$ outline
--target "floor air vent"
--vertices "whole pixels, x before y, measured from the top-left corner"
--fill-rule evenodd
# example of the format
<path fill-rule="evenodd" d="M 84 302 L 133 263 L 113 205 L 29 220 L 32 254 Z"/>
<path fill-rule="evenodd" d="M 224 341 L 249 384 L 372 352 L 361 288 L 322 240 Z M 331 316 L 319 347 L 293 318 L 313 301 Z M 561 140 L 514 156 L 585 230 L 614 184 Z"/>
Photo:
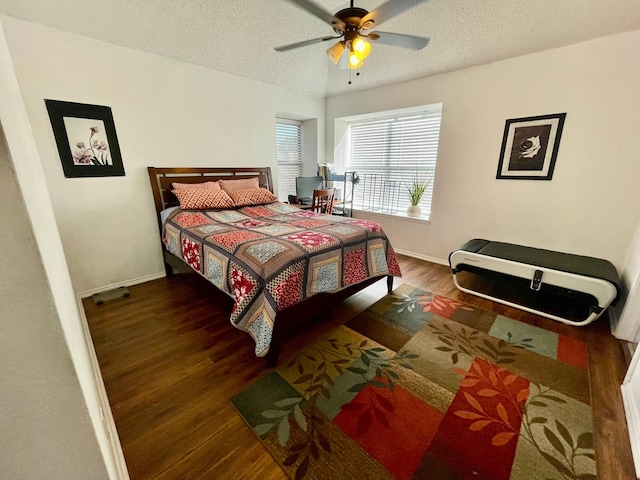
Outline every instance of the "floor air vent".
<path fill-rule="evenodd" d="M 128 297 L 130 296 L 130 293 L 126 287 L 120 287 L 115 289 L 92 295 L 92 297 L 96 305 L 99 305 L 107 301 L 112 300 L 117 298 Z"/>

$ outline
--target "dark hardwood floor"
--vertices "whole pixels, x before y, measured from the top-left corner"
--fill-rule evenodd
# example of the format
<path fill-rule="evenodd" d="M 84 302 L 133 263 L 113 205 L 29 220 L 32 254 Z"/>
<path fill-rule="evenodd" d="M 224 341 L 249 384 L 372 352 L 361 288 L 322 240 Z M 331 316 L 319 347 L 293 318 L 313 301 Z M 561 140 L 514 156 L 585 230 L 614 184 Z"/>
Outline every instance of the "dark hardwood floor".
<path fill-rule="evenodd" d="M 129 287 L 131 296 L 97 305 L 89 298 L 83 302 L 131 479 L 171 480 L 176 479 L 286 479 L 285 475 L 234 410 L 228 399 L 266 372 L 266 360 L 254 357 L 252 338 L 230 326 L 228 319 L 232 303 L 227 296 L 217 291 L 198 276 L 179 275 Z M 611 336 L 606 315 L 587 327 L 572 327 L 461 292 L 454 287 L 448 267 L 400 256 L 403 279 L 395 279 L 395 286 L 406 283 L 584 341 L 589 345 L 590 374 L 599 478 L 606 480 L 623 480 L 635 478 L 620 389 L 627 366 L 621 343 Z M 322 320 L 295 334 L 284 344 L 281 359 L 365 309 L 386 294 L 386 283 L 380 281 L 345 301 Z"/>

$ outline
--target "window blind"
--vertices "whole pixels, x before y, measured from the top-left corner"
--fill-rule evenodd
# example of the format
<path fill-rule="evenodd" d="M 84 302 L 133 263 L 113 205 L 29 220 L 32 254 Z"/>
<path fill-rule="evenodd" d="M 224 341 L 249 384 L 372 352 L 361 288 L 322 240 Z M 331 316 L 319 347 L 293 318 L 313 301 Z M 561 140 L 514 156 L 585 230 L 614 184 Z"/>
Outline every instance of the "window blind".
<path fill-rule="evenodd" d="M 354 200 L 354 208 L 364 210 L 403 215 L 411 204 L 407 189 L 414 176 L 431 178 L 432 180 L 419 205 L 423 216 L 429 217 L 430 213 L 441 119 L 441 106 L 434 106 L 425 111 L 351 121 L 348 126 L 345 156 L 347 169 L 358 172 L 362 182 L 355 191 Z"/>
<path fill-rule="evenodd" d="M 281 201 L 287 201 L 289 195 L 295 195 L 296 191 L 295 178 L 302 175 L 302 123 L 290 120 L 280 119 L 276 119 L 276 142 L 278 187 L 279 197 Z"/>

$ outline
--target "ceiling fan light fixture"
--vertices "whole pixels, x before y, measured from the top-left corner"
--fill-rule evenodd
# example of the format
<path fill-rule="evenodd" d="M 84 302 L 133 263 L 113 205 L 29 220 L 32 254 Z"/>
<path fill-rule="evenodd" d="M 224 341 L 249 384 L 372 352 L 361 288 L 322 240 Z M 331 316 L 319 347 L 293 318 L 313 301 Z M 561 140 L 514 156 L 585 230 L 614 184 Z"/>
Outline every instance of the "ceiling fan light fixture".
<path fill-rule="evenodd" d="M 345 49 L 345 44 L 341 40 L 331 47 L 326 51 L 328 57 L 333 63 L 337 65 Z"/>
<path fill-rule="evenodd" d="M 357 56 L 361 60 L 367 58 L 370 53 L 371 49 L 371 45 L 360 37 L 357 37 L 352 43 L 352 53 Z"/>
<path fill-rule="evenodd" d="M 350 6 L 333 14 L 321 7 L 313 0 L 285 0 L 304 10 L 330 25 L 337 36 L 325 36 L 278 47 L 274 47 L 276 51 L 283 52 L 332 40 L 339 39 L 337 43 L 326 50 L 327 57 L 341 69 L 359 69 L 371 51 L 371 41 L 392 46 L 420 50 L 428 44 L 429 38 L 399 33 L 369 31 L 376 28 L 384 22 L 428 0 L 383 0 L 382 5 L 370 12 L 365 9 L 354 6 L 354 0 L 350 0 Z M 351 84 L 351 72 L 347 83 Z M 354 76 L 361 75 L 359 71 Z"/>
<path fill-rule="evenodd" d="M 355 69 L 359 68 L 363 65 L 363 61 L 358 56 L 355 52 L 351 51 L 349 54 L 349 63 L 348 65 L 349 69 Z"/>

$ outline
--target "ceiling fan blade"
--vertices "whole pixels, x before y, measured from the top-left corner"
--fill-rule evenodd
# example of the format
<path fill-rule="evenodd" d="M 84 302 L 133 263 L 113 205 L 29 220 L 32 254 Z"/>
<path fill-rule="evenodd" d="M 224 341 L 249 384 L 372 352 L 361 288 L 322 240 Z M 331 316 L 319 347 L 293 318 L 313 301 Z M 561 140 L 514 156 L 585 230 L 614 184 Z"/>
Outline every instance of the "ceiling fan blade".
<path fill-rule="evenodd" d="M 430 40 L 428 37 L 422 37 L 410 35 L 376 31 L 370 33 L 367 38 L 373 41 L 377 44 L 382 44 L 416 50 L 420 50 L 425 47 L 426 47 Z"/>
<path fill-rule="evenodd" d="M 342 37 L 329 36 L 327 37 L 322 37 L 308 40 L 286 45 L 278 47 L 274 47 L 274 50 L 281 52 L 290 50 L 302 47 L 309 45 L 320 43 Z"/>
<path fill-rule="evenodd" d="M 308 12 L 327 23 L 337 30 L 344 31 L 345 25 L 343 21 L 336 17 L 334 15 L 310 0 L 285 0 Z"/>
<path fill-rule="evenodd" d="M 427 0 L 388 0 L 373 11 L 372 11 L 362 18 L 360 24 L 361 28 L 368 29 L 379 26 L 382 23 L 408 10 L 413 7 L 425 2 Z M 368 26 L 367 23 L 371 23 Z"/>

